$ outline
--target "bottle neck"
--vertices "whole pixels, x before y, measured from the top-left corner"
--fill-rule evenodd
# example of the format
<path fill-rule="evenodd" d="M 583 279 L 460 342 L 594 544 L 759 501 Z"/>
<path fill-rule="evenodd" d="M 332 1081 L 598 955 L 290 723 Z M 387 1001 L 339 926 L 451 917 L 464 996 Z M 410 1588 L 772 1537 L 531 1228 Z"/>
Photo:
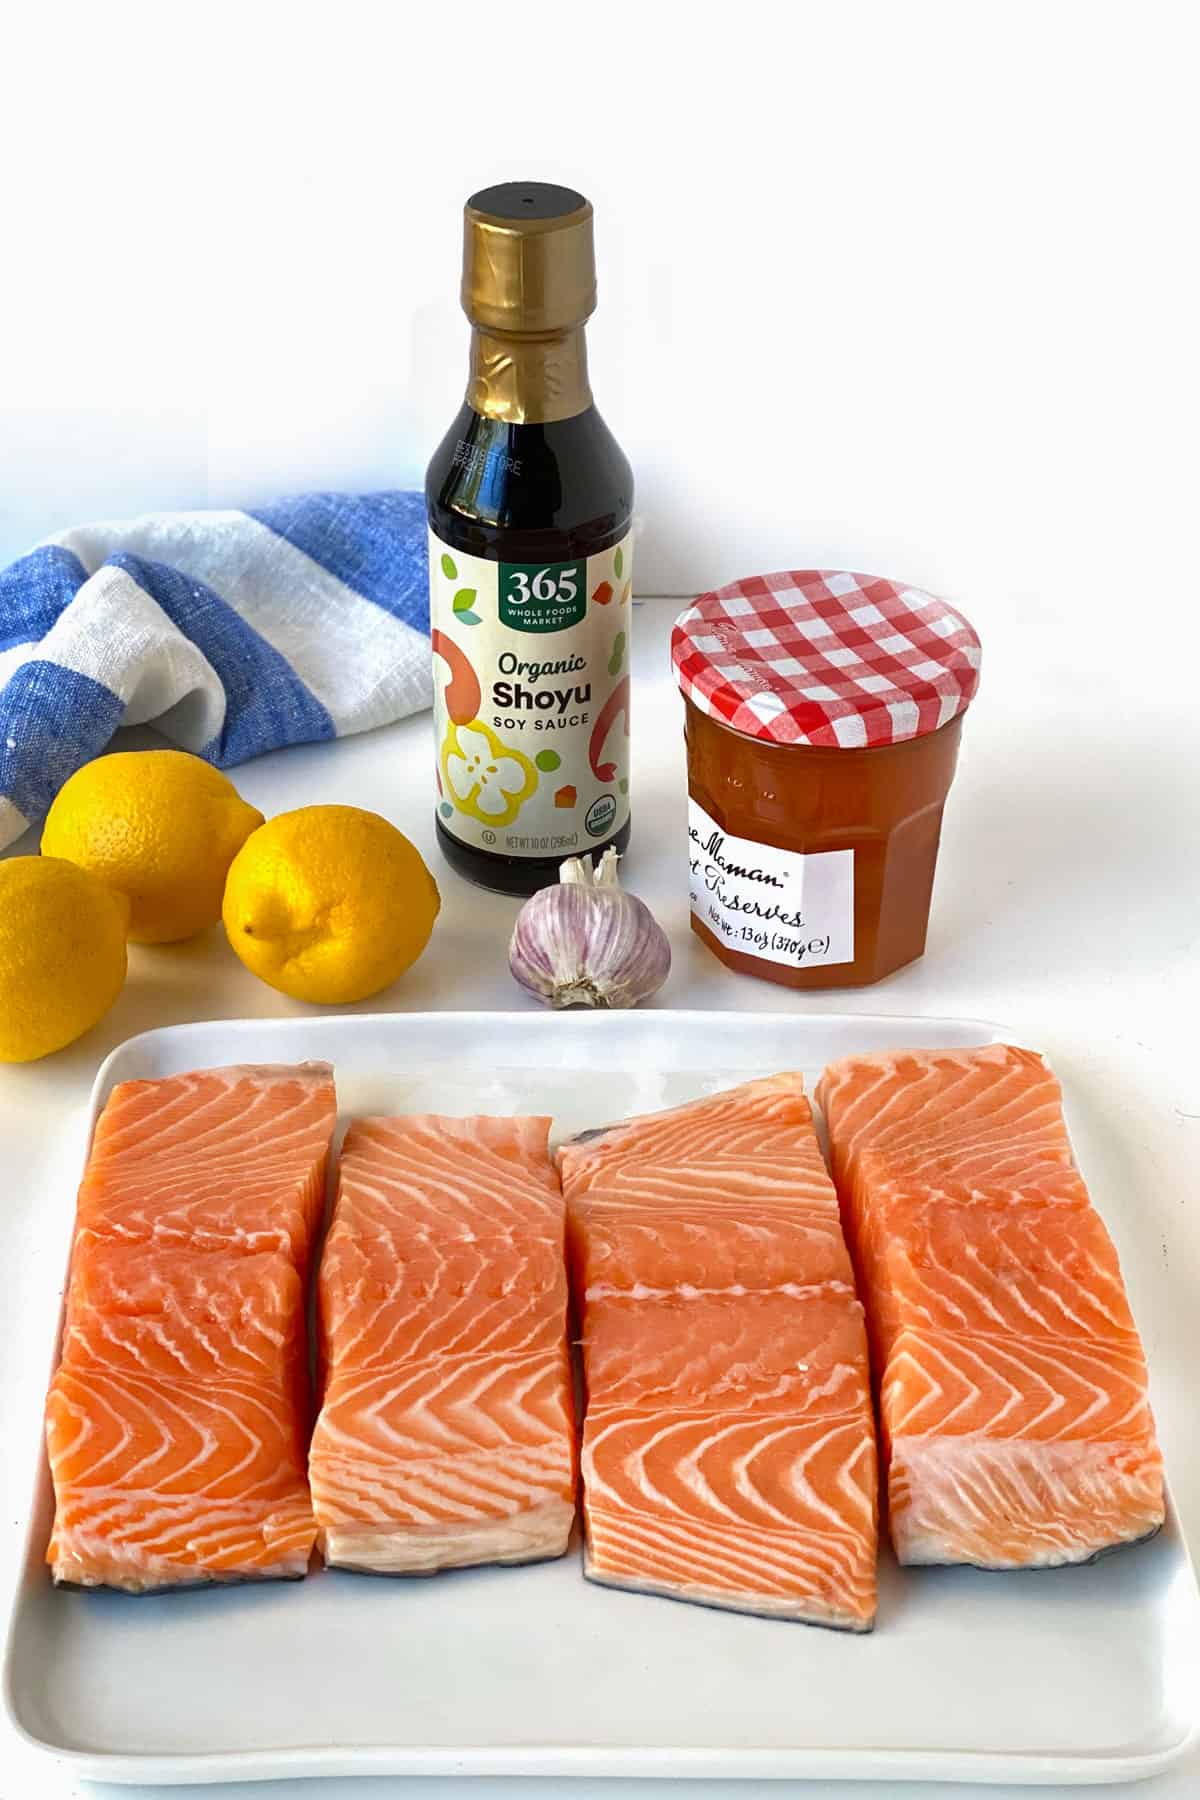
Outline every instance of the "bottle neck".
<path fill-rule="evenodd" d="M 588 377 L 585 334 L 582 324 L 560 333 L 516 336 L 474 327 L 472 333 L 467 401 L 474 411 L 486 417 L 510 424 L 547 423 L 573 417 L 587 410 L 593 403 Z"/>

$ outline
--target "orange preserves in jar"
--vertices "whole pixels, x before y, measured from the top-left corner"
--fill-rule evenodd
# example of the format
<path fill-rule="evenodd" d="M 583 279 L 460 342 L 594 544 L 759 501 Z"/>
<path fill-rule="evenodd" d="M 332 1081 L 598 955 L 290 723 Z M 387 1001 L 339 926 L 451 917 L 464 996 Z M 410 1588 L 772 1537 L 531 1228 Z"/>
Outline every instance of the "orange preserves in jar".
<path fill-rule="evenodd" d="M 796 571 L 751 578 L 702 597 L 678 618 L 671 653 L 686 708 L 692 927 L 729 967 L 796 988 L 869 985 L 912 961 L 924 951 L 943 809 L 954 773 L 964 712 L 977 690 L 980 642 L 963 615 L 924 592 L 876 577 L 829 571 Z"/>

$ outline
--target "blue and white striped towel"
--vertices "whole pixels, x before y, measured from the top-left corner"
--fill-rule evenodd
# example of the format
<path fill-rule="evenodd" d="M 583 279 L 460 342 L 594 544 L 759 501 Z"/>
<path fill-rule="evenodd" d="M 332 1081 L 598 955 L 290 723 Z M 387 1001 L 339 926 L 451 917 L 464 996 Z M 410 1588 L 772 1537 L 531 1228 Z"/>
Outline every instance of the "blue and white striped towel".
<path fill-rule="evenodd" d="M 173 742 L 227 768 L 271 749 L 368 730 L 426 707 L 431 701 L 425 507 L 417 493 L 386 492 L 366 495 L 311 494 L 257 510 L 158 514 L 66 530 L 0 572 L 0 849 L 42 819 L 59 788 L 78 767 L 102 751 L 119 725 L 151 724 Z"/>

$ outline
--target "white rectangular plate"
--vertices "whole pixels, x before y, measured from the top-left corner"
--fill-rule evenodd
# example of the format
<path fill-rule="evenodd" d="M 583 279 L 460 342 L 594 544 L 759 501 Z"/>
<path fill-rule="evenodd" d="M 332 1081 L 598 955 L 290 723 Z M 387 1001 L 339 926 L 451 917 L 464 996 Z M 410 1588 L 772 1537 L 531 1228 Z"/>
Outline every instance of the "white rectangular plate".
<path fill-rule="evenodd" d="M 9 1644 L 4 1694 L 18 1730 L 90 1778 L 138 1783 L 364 1774 L 929 1778 L 1006 1782 L 1098 1782 L 1152 1775 L 1182 1755 L 1193 1733 L 1200 1683 L 1200 1616 L 1195 1579 L 1173 1514 L 1158 1538 L 1087 1567 L 1017 1574 L 902 1569 L 884 1552 L 878 1629 L 865 1639 L 624 1593 L 584 1583 L 577 1550 L 560 1563 L 397 1581 L 322 1570 L 305 1581 L 146 1597 L 54 1591 L 42 1561 L 53 1503 L 43 1463 Z M 800 1068 L 811 1086 L 824 1063 L 843 1054 L 903 1046 L 971 1046 L 1003 1035 L 982 1022 L 810 1013 L 793 1017 L 653 1011 L 611 1014 L 443 1014 L 221 1022 L 154 1030 L 119 1047 L 97 1076 L 92 1119 L 117 1081 L 230 1062 L 331 1060 L 343 1111 L 553 1111 L 561 1133 L 679 1100 L 761 1073 Z M 1076 1145 L 1097 1204 L 1123 1235 L 1121 1209 L 1135 1205 L 1076 1121 Z"/>

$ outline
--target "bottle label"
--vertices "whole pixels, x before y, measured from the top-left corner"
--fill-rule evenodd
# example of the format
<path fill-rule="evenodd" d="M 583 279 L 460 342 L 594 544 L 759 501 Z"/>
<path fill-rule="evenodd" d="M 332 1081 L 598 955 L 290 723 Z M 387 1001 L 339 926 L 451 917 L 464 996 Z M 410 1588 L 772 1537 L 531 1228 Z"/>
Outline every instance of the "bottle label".
<path fill-rule="evenodd" d="M 438 809 L 443 827 L 467 846 L 505 856 L 567 857 L 592 850 L 619 830 L 629 816 L 629 650 L 632 562 L 630 537 L 587 559 L 537 565 L 472 558 L 430 532 L 429 547 Z"/>
<path fill-rule="evenodd" d="M 852 848 L 806 854 L 786 850 L 727 833 L 694 799 L 689 798 L 690 899 L 692 913 L 720 943 L 746 955 L 796 968 L 853 962 L 854 956 L 854 857 Z"/>

